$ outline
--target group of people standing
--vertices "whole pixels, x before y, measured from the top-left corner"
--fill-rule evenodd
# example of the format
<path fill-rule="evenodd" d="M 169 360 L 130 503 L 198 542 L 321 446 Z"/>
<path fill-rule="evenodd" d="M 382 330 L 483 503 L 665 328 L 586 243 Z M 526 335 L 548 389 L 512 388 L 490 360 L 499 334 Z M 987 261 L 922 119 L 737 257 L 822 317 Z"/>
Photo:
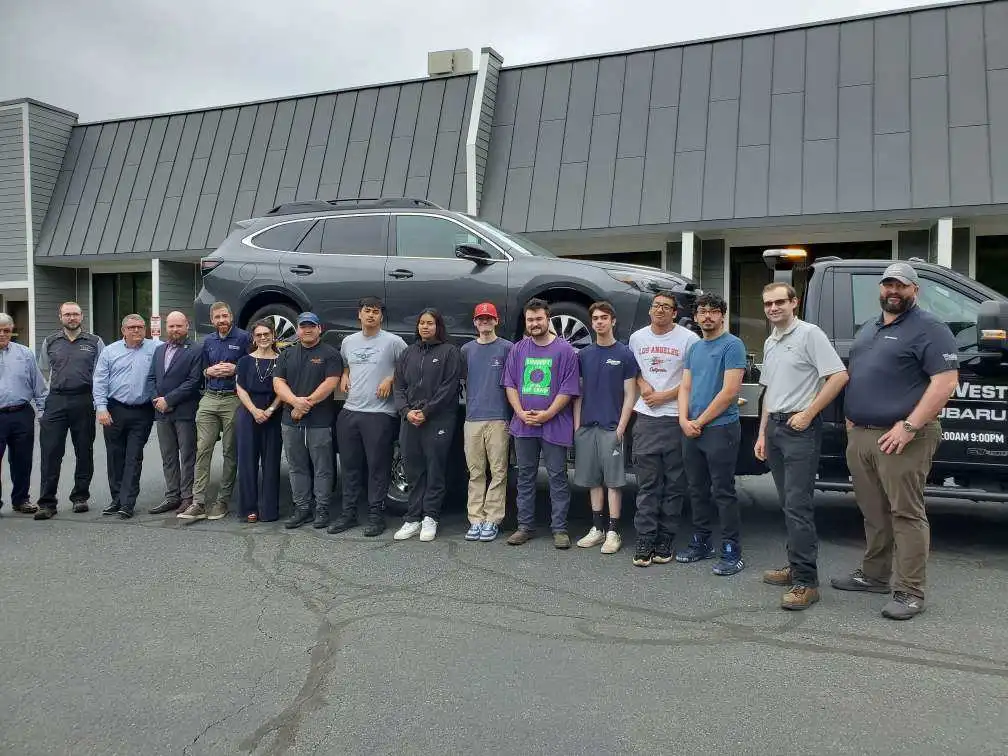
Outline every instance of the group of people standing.
<path fill-rule="evenodd" d="M 569 549 L 567 451 L 575 447 L 575 484 L 590 490 L 592 527 L 575 545 L 614 555 L 622 546 L 620 527 L 628 432 L 637 479 L 634 566 L 714 559 L 713 574 L 730 577 L 744 569 L 735 473 L 741 437 L 738 400 L 746 367 L 744 343 L 725 329 L 726 302 L 716 293 L 698 296 L 694 318 L 702 337 L 679 323 L 675 293 L 659 291 L 650 304 L 650 322 L 621 344 L 615 337 L 616 311 L 604 300 L 588 308 L 595 342 L 578 352 L 550 328 L 550 304 L 534 298 L 523 307 L 524 337 L 514 344 L 496 333 L 500 320 L 494 303 L 481 303 L 472 314 L 476 337 L 459 349 L 448 340 L 443 317 L 432 307 L 419 313 L 413 344 L 382 329 L 384 305 L 376 296 L 359 300 L 360 331 L 343 338 L 339 350 L 323 342 L 320 319 L 308 311 L 297 317 L 298 342 L 278 352 L 272 321 L 253 322 L 250 333 L 235 326 L 229 305 L 217 301 L 210 310 L 214 333 L 194 345 L 184 313 L 172 312 L 166 318 L 166 341 L 146 338 L 146 322 L 137 314 L 123 318 L 121 340 L 109 345 L 81 328 L 82 310 L 72 301 L 60 306 L 61 329 L 45 338 L 37 357 L 11 340 L 13 320 L 0 312 L 0 458 L 9 448 L 13 509 L 44 521 L 56 515 L 60 468 L 68 431 L 77 455 L 71 509 L 88 512 L 96 420 L 104 429 L 111 500 L 101 513 L 129 520 L 134 515 L 145 445 L 156 424 L 165 482 L 164 498 L 150 513 L 173 513 L 187 523 L 227 516 L 238 477 L 238 515 L 247 522 L 278 520 L 281 449 L 287 456 L 294 510 L 284 527 L 313 526 L 336 534 L 360 525 L 358 503 L 366 500 L 368 538 L 385 531 L 384 508 L 397 438 L 410 493 L 406 515 L 393 539 L 435 540 L 447 486 L 460 393 L 465 390 L 464 452 L 468 469 L 468 541 L 495 541 L 504 517 L 511 443 L 517 460 L 517 528 L 506 541 L 518 547 L 536 536 L 536 485 L 541 459 L 547 472 L 553 545 Z M 929 534 L 922 489 L 942 432 L 936 418 L 957 384 L 956 346 L 948 327 L 916 305 L 919 282 L 911 265 L 894 262 L 880 280 L 881 317 L 857 332 L 848 370 L 821 329 L 797 318 L 798 294 L 786 283 L 770 283 L 762 293 L 771 332 L 764 346 L 761 380 L 766 389 L 754 455 L 769 464 L 786 518 L 788 565 L 762 573 L 764 582 L 787 587 L 780 606 L 796 611 L 820 601 L 813 499 L 823 424 L 821 414 L 846 386 L 847 459 L 865 521 L 867 548 L 861 568 L 831 583 L 835 589 L 893 594 L 882 615 L 904 620 L 921 613 Z M 28 496 L 34 435 L 33 401 L 40 413 L 41 491 L 36 505 Z M 224 469 L 215 500 L 208 498 L 212 454 L 220 441 Z M 692 533 L 684 548 L 674 546 L 686 495 L 692 508 Z M 336 473 L 338 449 L 343 508 L 331 512 Z M 333 395 L 337 390 L 347 395 L 339 412 Z"/>

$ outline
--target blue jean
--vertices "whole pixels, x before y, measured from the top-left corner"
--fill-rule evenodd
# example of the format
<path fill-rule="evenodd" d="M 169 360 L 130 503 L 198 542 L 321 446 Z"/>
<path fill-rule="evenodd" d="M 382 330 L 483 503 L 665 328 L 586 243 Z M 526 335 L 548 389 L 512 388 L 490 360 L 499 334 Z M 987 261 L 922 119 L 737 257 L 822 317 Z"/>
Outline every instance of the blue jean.
<path fill-rule="evenodd" d="M 536 483 L 541 453 L 547 470 L 551 505 L 551 530 L 555 533 L 567 531 L 567 516 L 570 504 L 570 491 L 567 477 L 566 460 L 566 447 L 546 442 L 537 437 L 523 438 L 516 438 L 514 440 L 518 466 L 517 491 L 518 522 L 521 529 L 533 531 L 535 524 Z"/>
<path fill-rule="evenodd" d="M 741 433 L 740 422 L 734 422 L 726 425 L 705 427 L 698 439 L 683 435 L 684 460 L 693 515 L 694 535 L 707 543 L 711 539 L 715 518 L 720 520 L 722 541 L 740 545 L 740 512 L 735 487 L 735 473 Z"/>

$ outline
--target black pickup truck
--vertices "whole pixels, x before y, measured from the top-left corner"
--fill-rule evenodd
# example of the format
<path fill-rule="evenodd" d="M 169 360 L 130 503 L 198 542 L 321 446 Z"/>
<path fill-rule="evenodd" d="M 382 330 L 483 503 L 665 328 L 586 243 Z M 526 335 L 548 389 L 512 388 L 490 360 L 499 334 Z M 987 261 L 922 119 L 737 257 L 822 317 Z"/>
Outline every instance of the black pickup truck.
<path fill-rule="evenodd" d="M 927 496 L 1008 503 L 1008 329 L 1008 297 L 944 267 L 913 258 L 912 262 L 921 280 L 918 304 L 948 323 L 958 344 L 960 380 L 954 395 L 941 414 L 942 441 L 936 453 L 926 492 Z M 793 284 L 801 297 L 800 317 L 821 327 L 846 363 L 857 330 L 879 315 L 878 281 L 888 261 L 821 258 L 806 268 L 801 250 L 768 250 L 763 256 L 775 279 Z M 846 434 L 842 395 L 824 411 L 824 432 L 817 488 L 826 491 L 852 491 L 852 486 L 845 459 Z M 746 378 L 741 399 L 745 440 L 755 437 L 761 392 L 758 360 Z M 765 470 L 753 455 L 752 443 L 744 443 L 740 450 L 739 474 L 758 473 Z"/>

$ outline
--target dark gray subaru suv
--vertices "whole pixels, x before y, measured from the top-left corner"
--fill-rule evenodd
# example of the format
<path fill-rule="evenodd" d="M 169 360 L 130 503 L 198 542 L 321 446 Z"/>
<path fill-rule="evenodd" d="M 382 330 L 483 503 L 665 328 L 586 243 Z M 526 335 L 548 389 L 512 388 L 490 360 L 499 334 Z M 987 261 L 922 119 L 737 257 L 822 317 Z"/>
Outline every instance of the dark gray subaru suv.
<path fill-rule="evenodd" d="M 441 310 L 450 336 L 458 345 L 473 337 L 472 313 L 476 303 L 495 302 L 501 317 L 500 335 L 514 339 L 523 331 L 522 305 L 535 296 L 550 302 L 554 331 L 577 347 L 590 343 L 592 336 L 586 307 L 598 299 L 609 299 L 617 311 L 618 338 L 627 339 L 633 330 L 647 323 L 650 294 L 659 289 L 672 289 L 680 299 L 680 314 L 691 313 L 696 286 L 686 278 L 643 266 L 559 258 L 530 240 L 463 213 L 446 210 L 424 200 L 389 198 L 299 202 L 284 204 L 257 218 L 240 222 L 217 250 L 202 260 L 202 287 L 196 302 L 197 329 L 203 333 L 210 333 L 209 306 L 218 299 L 230 304 L 241 327 L 261 318 L 272 318 L 283 342 L 295 339 L 294 321 L 299 311 L 313 310 L 324 322 L 325 339 L 337 346 L 343 337 L 359 329 L 357 301 L 363 296 L 380 296 L 386 304 L 385 328 L 411 340 L 418 312 L 429 306 Z"/>

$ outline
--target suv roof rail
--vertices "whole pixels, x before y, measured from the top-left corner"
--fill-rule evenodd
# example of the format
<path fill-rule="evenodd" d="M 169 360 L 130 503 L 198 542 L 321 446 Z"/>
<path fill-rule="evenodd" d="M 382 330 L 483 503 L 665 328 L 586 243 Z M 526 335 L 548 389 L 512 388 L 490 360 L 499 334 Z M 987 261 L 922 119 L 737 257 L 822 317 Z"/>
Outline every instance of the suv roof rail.
<path fill-rule="evenodd" d="M 425 199 L 405 197 L 385 197 L 371 198 L 350 197 L 328 200 L 311 200 L 283 203 L 272 209 L 265 214 L 269 216 L 328 211 L 334 209 L 376 208 L 422 208 L 444 210 L 440 206 Z"/>

